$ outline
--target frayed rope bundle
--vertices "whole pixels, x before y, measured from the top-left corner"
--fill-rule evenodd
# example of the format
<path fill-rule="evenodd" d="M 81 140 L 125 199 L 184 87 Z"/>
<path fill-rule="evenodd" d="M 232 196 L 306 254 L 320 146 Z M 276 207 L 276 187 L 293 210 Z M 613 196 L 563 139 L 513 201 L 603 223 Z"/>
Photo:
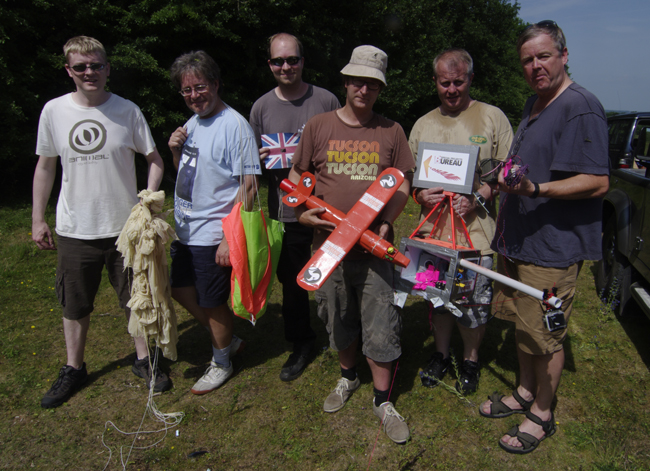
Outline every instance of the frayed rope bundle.
<path fill-rule="evenodd" d="M 168 240 L 176 238 L 175 230 L 164 220 L 168 213 L 161 213 L 165 196 L 164 191 L 153 192 L 149 190 L 143 190 L 137 195 L 142 201 L 133 207 L 130 215 L 116 243 L 118 249 L 124 257 L 124 266 L 133 268 L 133 281 L 131 289 L 131 298 L 127 306 L 132 310 L 128 328 L 130 334 L 135 337 L 142 336 L 146 339 L 153 338 L 165 357 L 172 360 L 177 360 L 176 344 L 178 339 L 176 315 L 172 304 L 165 245 Z"/>

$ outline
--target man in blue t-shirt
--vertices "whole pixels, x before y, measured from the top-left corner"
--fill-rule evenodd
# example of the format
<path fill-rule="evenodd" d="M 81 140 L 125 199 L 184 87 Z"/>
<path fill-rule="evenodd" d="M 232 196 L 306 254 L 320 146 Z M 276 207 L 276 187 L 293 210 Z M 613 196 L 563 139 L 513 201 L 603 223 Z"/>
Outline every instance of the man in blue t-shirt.
<path fill-rule="evenodd" d="M 190 389 L 193 394 L 205 394 L 221 386 L 234 372 L 229 358 L 242 347 L 242 341 L 233 335 L 233 315 L 226 303 L 230 294 L 230 262 L 228 244 L 223 236 L 222 219 L 229 214 L 237 202 L 243 202 L 245 208 L 251 208 L 257 188 L 257 176 L 260 172 L 259 155 L 252 130 L 243 117 L 223 102 L 219 94 L 221 86 L 220 71 L 215 61 L 202 50 L 181 55 L 171 67 L 171 79 L 182 95 L 188 108 L 195 113 L 187 122 L 172 133 L 169 144 L 178 173 L 175 196 L 175 216 L 176 230 L 179 240 L 172 243 L 171 252 L 172 261 L 171 274 L 172 296 L 210 332 L 213 354 L 210 365 L 201 379 Z"/>
<path fill-rule="evenodd" d="M 601 198 L 608 190 L 609 172 L 606 118 L 603 108 L 595 96 L 570 80 L 566 70 L 568 55 L 564 34 L 554 21 L 544 21 L 528 27 L 519 38 L 517 46 L 526 81 L 537 94 L 528 99 L 509 155 L 518 155 L 530 171 L 517 185 L 507 185 L 503 169 L 499 175 L 500 207 L 492 248 L 499 253 L 500 270 L 507 275 L 540 290 L 557 290 L 556 296 L 562 300 L 561 312 L 531 297 L 504 289 L 494 297 L 502 318 L 514 318 L 520 371 L 520 383 L 510 396 L 494 394 L 479 407 L 483 417 L 498 418 L 517 413 L 526 413 L 526 419 L 502 437 L 498 444 L 509 453 L 521 454 L 533 451 L 541 441 L 555 432 L 555 421 L 551 407 L 560 379 L 564 363 L 563 343 L 579 271 L 584 260 L 601 259 Z"/>

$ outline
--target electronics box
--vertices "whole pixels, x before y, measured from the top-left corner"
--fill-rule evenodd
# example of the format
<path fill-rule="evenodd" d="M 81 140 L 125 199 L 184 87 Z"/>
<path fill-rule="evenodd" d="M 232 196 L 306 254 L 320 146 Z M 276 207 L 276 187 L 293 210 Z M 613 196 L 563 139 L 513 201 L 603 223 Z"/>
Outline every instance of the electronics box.
<path fill-rule="evenodd" d="M 400 252 L 406 255 L 411 261 L 406 268 L 396 267 L 398 274 L 396 285 L 396 290 L 409 294 L 422 296 L 428 299 L 438 297 L 445 303 L 452 302 L 459 305 L 467 304 L 475 288 L 476 272 L 467 269 L 459 265 L 461 258 L 480 265 L 480 251 L 474 250 L 456 250 L 438 245 L 431 239 L 412 239 L 405 237 L 400 242 Z M 434 285 L 427 286 L 425 290 L 413 290 L 414 286 L 420 282 L 416 280 L 416 273 L 425 272 L 432 265 L 439 273 L 439 280 L 445 283 L 438 283 L 438 288 Z"/>

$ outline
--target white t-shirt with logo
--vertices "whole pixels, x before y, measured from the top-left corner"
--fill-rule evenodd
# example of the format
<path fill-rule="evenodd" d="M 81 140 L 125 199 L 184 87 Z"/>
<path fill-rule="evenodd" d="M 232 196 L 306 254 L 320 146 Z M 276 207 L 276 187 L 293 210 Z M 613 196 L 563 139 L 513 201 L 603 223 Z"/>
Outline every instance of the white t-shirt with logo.
<path fill-rule="evenodd" d="M 74 102 L 70 93 L 48 102 L 40 115 L 36 152 L 38 156 L 53 157 L 60 156 L 63 171 L 61 191 L 58 199 L 56 217 L 56 233 L 62 236 L 88 240 L 100 239 L 118 236 L 133 207 L 138 202 L 134 157 L 136 152 L 146 156 L 155 150 L 155 145 L 148 125 L 141 111 L 134 103 L 113 94 L 105 103 L 97 107 L 83 107 Z"/>

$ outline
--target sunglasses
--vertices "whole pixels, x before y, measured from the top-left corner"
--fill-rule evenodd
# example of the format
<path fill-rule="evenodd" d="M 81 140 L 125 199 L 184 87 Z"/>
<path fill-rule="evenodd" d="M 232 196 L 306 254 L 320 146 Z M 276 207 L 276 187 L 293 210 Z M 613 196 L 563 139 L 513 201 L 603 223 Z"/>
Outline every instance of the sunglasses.
<path fill-rule="evenodd" d="M 543 28 L 548 29 L 557 29 L 559 28 L 556 22 L 552 20 L 544 20 L 537 23 L 529 25 L 526 29 L 528 29 L 534 26 Z"/>
<path fill-rule="evenodd" d="M 208 91 L 208 85 L 198 85 L 193 88 L 189 87 L 182 89 L 178 92 L 184 97 L 187 97 L 191 96 L 193 91 L 194 91 L 198 94 L 202 94 Z"/>
<path fill-rule="evenodd" d="M 364 84 L 366 86 L 368 90 L 375 91 L 380 89 L 380 85 L 379 83 L 366 81 L 358 78 L 352 78 L 349 82 L 356 87 L 359 88 L 363 88 Z"/>
<path fill-rule="evenodd" d="M 106 65 L 105 64 L 97 63 L 92 63 L 87 65 L 85 64 L 78 64 L 68 67 L 71 69 L 75 72 L 78 73 L 84 73 L 88 68 L 92 71 L 100 71 L 104 69 Z"/>
<path fill-rule="evenodd" d="M 277 67 L 281 67 L 283 66 L 285 62 L 290 66 L 294 66 L 298 64 L 301 60 L 301 58 L 296 56 L 292 56 L 285 58 L 279 57 L 270 59 L 269 62 L 272 65 Z"/>

